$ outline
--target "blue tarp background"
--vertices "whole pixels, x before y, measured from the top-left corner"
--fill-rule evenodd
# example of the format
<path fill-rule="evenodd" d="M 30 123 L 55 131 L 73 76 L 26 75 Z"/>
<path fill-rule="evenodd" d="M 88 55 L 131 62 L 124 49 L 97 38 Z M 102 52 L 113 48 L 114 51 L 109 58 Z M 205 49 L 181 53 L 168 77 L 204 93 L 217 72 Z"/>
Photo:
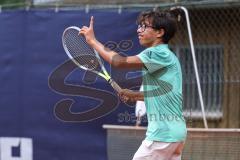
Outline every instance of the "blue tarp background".
<path fill-rule="evenodd" d="M 97 38 L 104 43 L 111 41 L 117 44 L 124 40 L 133 42 L 133 47 L 126 49 L 115 49 L 123 54 L 131 55 L 139 53 L 142 48 L 138 45 L 136 30 L 136 19 L 139 12 L 128 11 L 118 14 L 117 11 L 101 10 L 92 10 L 88 13 L 81 11 L 63 11 L 55 12 L 51 10 L 18 10 L 16 11 L 3 11 L 0 15 L 0 128 L 0 137 L 28 137 L 33 139 L 33 160 L 107 160 L 106 141 L 106 132 L 102 127 L 103 124 L 125 124 L 134 125 L 133 120 L 119 120 L 119 114 L 134 113 L 134 108 L 131 108 L 119 101 L 116 94 L 106 82 L 100 78 L 94 80 L 94 75 L 82 71 L 69 62 L 69 60 L 63 49 L 61 41 L 62 33 L 66 27 L 75 25 L 76 26 L 88 25 L 91 14 L 95 17 L 95 33 Z M 83 97 L 85 87 L 92 89 L 97 88 L 95 94 L 110 95 L 109 101 L 114 101 L 118 105 L 110 111 L 106 111 L 107 114 L 97 119 L 86 122 L 65 122 L 55 116 L 54 109 L 56 104 L 65 99 L 75 101 L 72 105 L 71 111 L 75 113 L 84 112 L 97 106 L 99 102 L 91 98 Z M 126 71 L 120 71 L 112 68 L 106 64 L 106 68 L 110 71 L 114 79 L 124 88 L 137 86 L 141 83 L 138 78 L 134 80 L 127 80 Z M 64 87 L 65 84 L 72 84 L 72 88 Z M 66 77 L 60 77 L 66 73 Z M 77 93 L 71 94 L 76 91 Z"/>

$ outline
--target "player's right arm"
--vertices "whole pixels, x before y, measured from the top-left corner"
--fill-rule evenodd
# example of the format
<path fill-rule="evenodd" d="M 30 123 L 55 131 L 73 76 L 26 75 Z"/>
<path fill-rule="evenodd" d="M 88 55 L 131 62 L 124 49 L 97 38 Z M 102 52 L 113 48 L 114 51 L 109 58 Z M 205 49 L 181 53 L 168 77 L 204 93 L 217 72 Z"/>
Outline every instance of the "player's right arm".
<path fill-rule="evenodd" d="M 136 56 L 132 56 L 124 57 L 119 54 L 118 53 L 108 49 L 101 43 L 97 40 L 94 33 L 93 24 L 93 15 L 91 18 L 89 27 L 85 26 L 82 27 L 80 32 L 78 33 L 84 35 L 88 44 L 98 52 L 104 60 L 106 60 L 108 63 L 117 68 L 127 68 L 131 69 L 132 68 L 137 69 L 141 69 L 144 65 L 140 59 Z"/>

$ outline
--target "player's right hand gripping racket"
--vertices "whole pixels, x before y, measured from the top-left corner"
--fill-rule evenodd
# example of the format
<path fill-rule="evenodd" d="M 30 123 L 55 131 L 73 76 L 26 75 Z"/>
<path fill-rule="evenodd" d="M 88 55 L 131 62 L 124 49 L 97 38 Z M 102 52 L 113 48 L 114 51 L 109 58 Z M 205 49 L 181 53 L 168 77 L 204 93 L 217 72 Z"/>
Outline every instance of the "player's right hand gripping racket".
<path fill-rule="evenodd" d="M 62 41 L 63 47 L 66 53 L 71 60 L 79 67 L 84 70 L 93 72 L 94 73 L 100 76 L 110 83 L 110 84 L 118 94 L 121 90 L 121 87 L 113 80 L 106 70 L 101 59 L 99 55 L 94 49 L 90 47 L 86 41 L 84 36 L 80 35 L 79 34 L 80 28 L 79 28 L 75 26 L 72 26 L 65 29 L 62 36 Z"/>

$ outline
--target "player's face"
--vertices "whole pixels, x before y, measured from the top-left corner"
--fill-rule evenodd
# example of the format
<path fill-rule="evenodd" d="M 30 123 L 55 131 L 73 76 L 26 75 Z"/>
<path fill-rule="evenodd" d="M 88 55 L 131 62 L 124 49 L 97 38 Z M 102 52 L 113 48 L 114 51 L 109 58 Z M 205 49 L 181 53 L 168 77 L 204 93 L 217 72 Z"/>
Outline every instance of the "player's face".
<path fill-rule="evenodd" d="M 139 41 L 139 42 L 142 46 L 149 47 L 154 46 L 160 43 L 161 43 L 161 39 L 159 37 L 159 30 L 154 29 L 149 20 L 145 20 L 142 24 L 139 25 L 137 30 Z"/>

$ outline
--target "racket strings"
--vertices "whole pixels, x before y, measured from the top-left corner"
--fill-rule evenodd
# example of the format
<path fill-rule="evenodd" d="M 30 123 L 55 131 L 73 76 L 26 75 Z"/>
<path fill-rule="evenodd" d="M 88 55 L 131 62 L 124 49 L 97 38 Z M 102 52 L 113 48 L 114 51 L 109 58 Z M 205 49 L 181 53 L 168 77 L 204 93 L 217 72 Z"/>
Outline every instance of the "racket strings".
<path fill-rule="evenodd" d="M 74 29 L 70 29 L 66 31 L 63 37 L 63 40 L 66 48 L 73 58 L 76 64 L 77 63 L 79 65 L 84 67 L 90 70 L 94 70 L 98 68 L 99 64 L 99 62 L 94 51 L 87 43 L 85 39 L 82 35 L 78 35 L 79 31 Z"/>

